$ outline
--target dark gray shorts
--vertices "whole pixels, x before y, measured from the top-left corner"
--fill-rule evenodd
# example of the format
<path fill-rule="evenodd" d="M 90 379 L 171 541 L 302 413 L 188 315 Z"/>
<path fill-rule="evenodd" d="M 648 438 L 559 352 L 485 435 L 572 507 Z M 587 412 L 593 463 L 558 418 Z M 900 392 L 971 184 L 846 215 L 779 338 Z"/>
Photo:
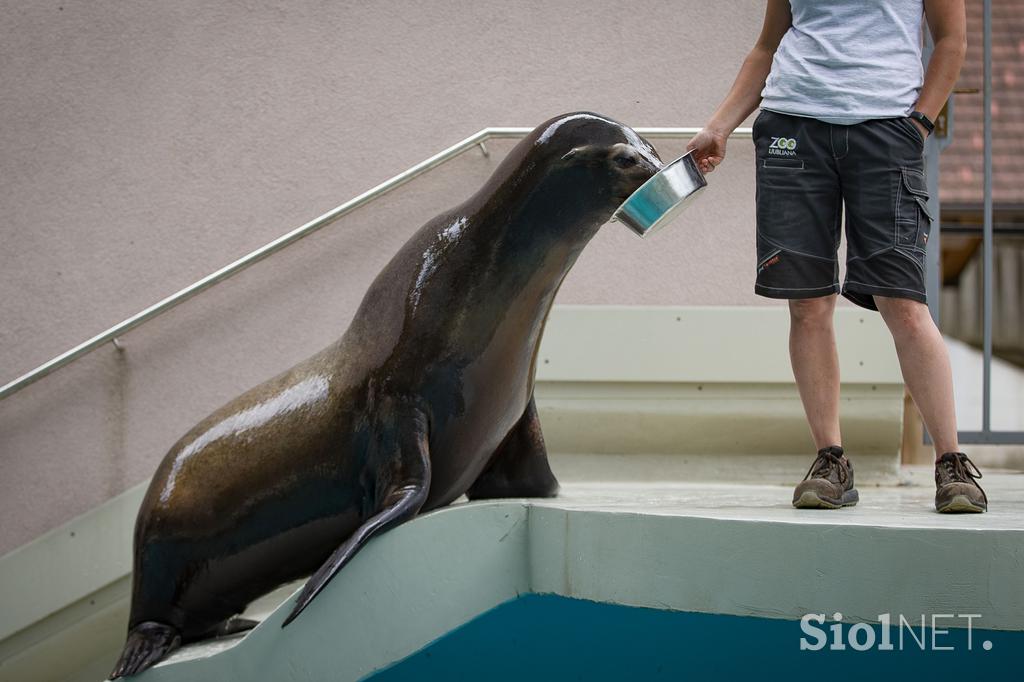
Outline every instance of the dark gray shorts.
<path fill-rule="evenodd" d="M 931 222 L 923 164 L 924 139 L 909 118 L 877 119 L 854 125 L 834 125 L 815 119 L 762 110 L 754 123 L 753 136 L 756 150 L 757 295 L 788 299 L 817 297 L 841 293 L 858 305 L 877 311 L 873 295 L 913 299 L 925 303 L 925 250 Z M 844 205 L 847 243 L 846 280 L 840 290 L 837 252 Z"/>

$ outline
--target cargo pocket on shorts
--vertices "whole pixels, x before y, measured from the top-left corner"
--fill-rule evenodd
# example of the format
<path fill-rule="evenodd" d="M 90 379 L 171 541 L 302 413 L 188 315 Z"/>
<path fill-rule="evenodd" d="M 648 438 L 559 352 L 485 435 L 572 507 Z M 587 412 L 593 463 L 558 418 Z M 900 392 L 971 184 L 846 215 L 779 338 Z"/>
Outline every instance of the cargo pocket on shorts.
<path fill-rule="evenodd" d="M 928 190 L 923 172 L 910 168 L 902 168 L 896 194 L 895 219 L 895 245 L 897 249 L 915 249 L 924 252 L 926 246 L 932 219 L 928 206 Z"/>

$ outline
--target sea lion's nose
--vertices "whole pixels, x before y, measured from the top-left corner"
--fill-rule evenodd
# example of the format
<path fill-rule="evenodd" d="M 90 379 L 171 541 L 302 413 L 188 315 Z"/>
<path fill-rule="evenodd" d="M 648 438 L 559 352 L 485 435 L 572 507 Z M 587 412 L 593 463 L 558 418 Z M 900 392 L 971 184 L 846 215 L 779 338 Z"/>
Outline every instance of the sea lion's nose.
<path fill-rule="evenodd" d="M 660 171 L 663 166 L 660 162 L 641 157 L 640 167 L 650 175 L 653 175 Z"/>

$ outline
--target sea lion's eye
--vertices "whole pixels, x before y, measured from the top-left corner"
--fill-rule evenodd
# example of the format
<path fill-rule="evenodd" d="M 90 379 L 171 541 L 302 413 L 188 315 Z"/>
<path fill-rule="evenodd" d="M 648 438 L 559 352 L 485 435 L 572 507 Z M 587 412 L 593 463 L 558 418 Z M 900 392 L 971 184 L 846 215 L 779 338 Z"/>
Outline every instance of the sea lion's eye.
<path fill-rule="evenodd" d="M 627 154 L 620 154 L 614 157 L 614 163 L 620 168 L 629 168 L 637 165 L 638 161 L 635 155 Z"/>

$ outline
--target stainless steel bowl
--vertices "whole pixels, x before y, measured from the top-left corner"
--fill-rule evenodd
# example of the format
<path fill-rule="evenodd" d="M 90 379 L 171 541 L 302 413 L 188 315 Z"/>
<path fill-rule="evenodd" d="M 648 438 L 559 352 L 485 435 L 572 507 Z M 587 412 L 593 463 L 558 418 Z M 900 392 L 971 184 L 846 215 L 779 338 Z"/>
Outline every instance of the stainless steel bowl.
<path fill-rule="evenodd" d="M 633 193 L 627 199 L 613 214 L 612 221 L 620 221 L 641 237 L 645 237 L 661 228 L 680 214 L 707 184 L 706 179 L 697 166 L 691 152 L 688 153 L 666 165 Z"/>

